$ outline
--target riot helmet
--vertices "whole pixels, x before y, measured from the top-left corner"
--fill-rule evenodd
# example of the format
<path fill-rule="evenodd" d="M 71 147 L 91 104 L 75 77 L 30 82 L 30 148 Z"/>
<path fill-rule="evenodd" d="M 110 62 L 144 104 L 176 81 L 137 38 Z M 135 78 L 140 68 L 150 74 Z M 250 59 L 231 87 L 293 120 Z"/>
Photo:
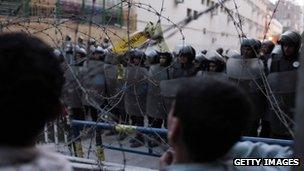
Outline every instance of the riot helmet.
<path fill-rule="evenodd" d="M 205 56 L 208 61 L 208 66 L 207 70 L 211 72 L 223 72 L 225 68 L 225 59 L 219 54 L 215 51 L 209 51 Z"/>
<path fill-rule="evenodd" d="M 78 38 L 78 43 L 83 43 L 83 39 L 80 35 Z"/>
<path fill-rule="evenodd" d="M 178 57 L 180 58 L 180 62 L 183 64 L 187 64 L 192 63 L 195 58 L 196 54 L 196 53 L 195 49 L 192 46 L 188 45 L 183 47 L 179 50 Z"/>
<path fill-rule="evenodd" d="M 208 51 L 206 50 L 202 50 L 201 53 L 206 55 Z"/>
<path fill-rule="evenodd" d="M 205 55 L 206 54 L 200 53 L 196 55 L 194 62 L 194 66 L 196 70 L 201 70 L 206 71 L 208 66 L 208 61 Z"/>
<path fill-rule="evenodd" d="M 66 35 L 65 40 L 66 41 L 71 41 L 71 37 L 68 35 Z"/>
<path fill-rule="evenodd" d="M 137 49 L 133 49 L 131 50 L 126 52 L 125 56 L 128 60 L 129 58 L 129 62 L 134 65 L 137 66 L 144 66 L 144 64 L 146 57 L 145 53 Z"/>
<path fill-rule="evenodd" d="M 147 59 L 148 64 L 151 65 L 158 64 L 160 59 L 159 56 L 159 52 L 157 52 L 157 51 L 153 49 L 148 49 L 150 50 L 147 50 L 145 54 Z"/>
<path fill-rule="evenodd" d="M 54 52 L 54 55 L 58 60 L 61 64 L 64 60 L 64 57 L 62 53 L 59 49 L 54 49 L 53 54 Z"/>
<path fill-rule="evenodd" d="M 89 42 L 88 43 L 89 46 L 92 46 L 90 45 L 95 46 L 96 44 L 96 40 L 94 38 L 90 38 Z"/>
<path fill-rule="evenodd" d="M 271 54 L 272 50 L 274 49 L 275 45 L 271 40 L 266 40 L 262 42 L 261 51 L 262 56 L 265 55 Z"/>
<path fill-rule="evenodd" d="M 99 60 L 104 61 L 105 59 L 105 58 L 107 51 L 102 48 L 102 47 L 99 46 L 95 48 L 94 49 L 92 53 L 92 59 L 95 60 Z"/>
<path fill-rule="evenodd" d="M 261 46 L 261 42 L 258 40 L 251 38 L 243 38 L 241 42 L 241 47 L 240 52 L 241 50 L 241 55 L 245 58 L 256 58 L 260 51 Z"/>
<path fill-rule="evenodd" d="M 297 55 L 300 49 L 301 45 L 301 35 L 298 33 L 294 31 L 285 31 L 281 36 L 278 42 L 278 44 L 280 44 L 282 48 L 282 53 L 283 51 L 284 56 L 289 57 L 291 57 Z"/>
<path fill-rule="evenodd" d="M 222 49 L 224 48 L 219 48 L 216 50 L 218 54 L 223 55 L 224 50 Z"/>
<path fill-rule="evenodd" d="M 76 53 L 76 60 L 81 59 L 85 57 L 86 57 L 87 53 L 85 49 L 83 48 L 78 48 L 80 47 L 76 48 L 75 55 Z"/>
<path fill-rule="evenodd" d="M 227 59 L 232 58 L 239 58 L 237 59 L 241 58 L 241 57 L 240 53 L 235 50 L 231 49 L 230 49 L 226 51 L 226 55 L 225 56 Z"/>
<path fill-rule="evenodd" d="M 173 58 L 171 53 L 167 52 L 159 52 L 160 61 L 159 59 L 160 63 L 160 65 L 166 67 L 170 65 L 172 61 L 172 57 Z"/>
<path fill-rule="evenodd" d="M 69 44 L 66 44 L 64 51 L 68 54 L 72 54 L 73 52 L 73 45 L 71 43 L 67 43 Z"/>

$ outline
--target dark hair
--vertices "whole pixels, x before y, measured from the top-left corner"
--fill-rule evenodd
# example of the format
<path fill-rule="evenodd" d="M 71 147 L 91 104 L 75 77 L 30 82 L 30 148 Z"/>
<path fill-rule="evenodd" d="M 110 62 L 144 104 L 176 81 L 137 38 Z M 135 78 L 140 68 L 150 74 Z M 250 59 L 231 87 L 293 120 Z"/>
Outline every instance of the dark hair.
<path fill-rule="evenodd" d="M 244 93 L 235 86 L 230 83 L 220 81 L 207 77 L 202 79 L 197 78 L 189 80 L 185 80 L 181 86 L 180 86 L 176 96 L 174 113 L 173 115 L 179 118 L 182 126 L 182 140 L 191 155 L 192 159 L 197 162 L 209 162 L 214 161 L 226 154 L 231 147 L 239 140 L 243 132 L 246 128 L 247 119 L 251 113 L 251 105 Z"/>
<path fill-rule="evenodd" d="M 0 34 L 0 75 L 1 79 L 0 90 L 0 111 L 1 115 L 0 132 L 1 137 L 0 144 L 2 145 L 17 146 L 24 146 L 29 145 L 34 142 L 36 137 L 42 129 L 45 123 L 53 119 L 57 116 L 56 110 L 60 108 L 60 97 L 64 80 L 63 73 L 59 62 L 54 55 L 52 49 L 42 41 L 31 36 L 19 33 Z"/>

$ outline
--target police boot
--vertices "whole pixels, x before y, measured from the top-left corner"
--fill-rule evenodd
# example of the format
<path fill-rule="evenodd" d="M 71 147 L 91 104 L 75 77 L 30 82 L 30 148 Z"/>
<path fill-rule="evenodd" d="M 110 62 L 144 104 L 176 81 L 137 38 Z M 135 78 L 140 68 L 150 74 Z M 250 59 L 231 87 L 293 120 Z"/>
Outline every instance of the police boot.
<path fill-rule="evenodd" d="M 98 145 L 97 147 L 96 145 L 96 155 L 99 161 L 104 161 L 105 159 L 104 148 L 102 146 Z"/>
<path fill-rule="evenodd" d="M 138 134 L 137 134 L 134 141 L 130 144 L 131 149 L 132 148 L 135 148 L 143 146 L 145 142 L 144 141 L 144 137 L 142 135 Z"/>
<path fill-rule="evenodd" d="M 123 141 L 126 137 L 127 139 L 127 134 L 125 133 L 120 133 L 118 136 L 118 140 L 121 141 Z"/>
<path fill-rule="evenodd" d="M 152 135 L 150 136 L 149 137 L 148 145 L 151 149 L 152 148 L 159 146 L 159 145 L 161 142 L 160 138 L 157 136 Z"/>
<path fill-rule="evenodd" d="M 81 142 L 80 141 L 76 141 L 74 144 L 74 148 L 75 156 L 78 157 L 83 158 L 84 155 Z"/>

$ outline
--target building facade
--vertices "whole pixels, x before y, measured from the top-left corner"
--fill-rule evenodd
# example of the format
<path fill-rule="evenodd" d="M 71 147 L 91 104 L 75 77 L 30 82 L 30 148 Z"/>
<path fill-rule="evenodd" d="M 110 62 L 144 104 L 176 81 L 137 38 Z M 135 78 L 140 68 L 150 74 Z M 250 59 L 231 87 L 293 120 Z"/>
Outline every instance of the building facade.
<path fill-rule="evenodd" d="M 206 10 L 214 5 L 219 1 L 215 0 L 164 0 L 164 8 L 162 15 L 169 18 L 174 23 L 178 23 L 188 17 L 192 17 L 194 20 L 188 24 L 182 29 L 185 39 L 185 43 L 193 45 L 197 50 L 208 49 L 215 49 L 219 47 L 226 49 L 239 49 L 240 41 L 240 35 L 245 35 L 248 37 L 256 38 L 262 40 L 264 37 L 267 18 L 268 14 L 266 0 L 235 0 L 236 6 L 233 1 L 228 1 L 223 4 L 226 7 L 220 6 L 212 11 L 198 17 L 196 15 L 205 10 Z M 138 31 L 144 28 L 147 22 L 156 22 L 159 17 L 153 13 L 141 8 L 137 8 L 138 20 Z M 173 49 L 178 44 L 183 43 L 183 36 L 178 32 L 174 34 L 172 30 L 165 33 L 165 37 L 171 35 L 166 40 L 170 48 Z M 153 7 L 156 11 L 160 11 L 161 9 L 162 0 L 138 0 L 143 4 L 147 4 Z M 173 24 L 162 18 L 162 26 L 164 31 Z M 241 29 L 236 29 L 235 23 L 241 21 Z"/>
<path fill-rule="evenodd" d="M 279 5 L 278 6 L 277 12 L 275 15 L 276 18 L 282 23 L 283 27 L 283 31 L 290 30 L 294 30 L 300 32 L 304 31 L 303 30 L 303 8 L 299 5 L 294 2 L 295 1 L 289 0 L 281 0 Z"/>
<path fill-rule="evenodd" d="M 30 3 L 30 15 L 33 16 L 50 16 L 54 13 L 56 6 L 56 4 L 57 0 L 31 0 Z"/>

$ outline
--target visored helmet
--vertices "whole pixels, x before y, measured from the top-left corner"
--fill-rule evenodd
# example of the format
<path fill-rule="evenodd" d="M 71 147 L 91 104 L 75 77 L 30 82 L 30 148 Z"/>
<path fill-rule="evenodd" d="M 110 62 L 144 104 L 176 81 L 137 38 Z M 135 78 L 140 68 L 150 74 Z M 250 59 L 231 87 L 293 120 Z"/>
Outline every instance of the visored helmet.
<path fill-rule="evenodd" d="M 215 51 L 208 51 L 206 55 L 205 56 L 206 59 L 213 62 L 225 62 L 225 59 L 221 56 L 223 55 L 221 55 Z"/>
<path fill-rule="evenodd" d="M 87 55 L 87 51 L 83 48 L 78 48 L 80 47 L 76 48 L 76 54 L 81 54 L 82 56 L 86 56 Z"/>
<path fill-rule="evenodd" d="M 153 49 L 148 49 L 150 50 L 147 50 L 145 54 L 147 59 L 150 64 L 155 64 L 159 63 L 159 52 L 157 52 L 157 51 Z"/>
<path fill-rule="evenodd" d="M 178 56 L 184 56 L 188 58 L 188 61 L 192 61 L 194 60 L 196 56 L 196 52 L 194 48 L 192 46 L 188 45 L 183 47 L 179 50 Z"/>
<path fill-rule="evenodd" d="M 296 48 L 298 52 L 301 46 L 301 35 L 298 33 L 294 31 L 287 31 L 283 33 L 280 37 L 280 40 L 279 38 L 278 44 L 282 45 L 287 44 L 292 45 L 296 47 Z"/>
<path fill-rule="evenodd" d="M 126 59 L 129 59 L 132 64 L 135 58 L 140 59 L 142 64 L 143 64 L 146 58 L 146 57 L 145 53 L 137 49 L 131 49 L 131 50 L 126 52 L 125 55 L 124 55 Z"/>

